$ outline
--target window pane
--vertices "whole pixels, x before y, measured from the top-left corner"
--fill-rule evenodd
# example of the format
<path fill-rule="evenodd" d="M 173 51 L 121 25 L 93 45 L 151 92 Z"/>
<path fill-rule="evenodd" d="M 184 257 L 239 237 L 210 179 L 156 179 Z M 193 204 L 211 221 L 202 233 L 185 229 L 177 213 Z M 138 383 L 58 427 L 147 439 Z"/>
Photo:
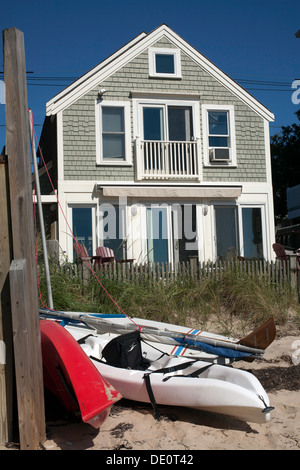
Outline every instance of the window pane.
<path fill-rule="evenodd" d="M 186 204 L 181 207 L 181 220 L 177 222 L 181 222 L 181 233 L 178 227 L 178 235 L 179 261 L 181 262 L 186 261 L 190 261 L 192 257 L 198 259 L 198 248 L 197 239 L 196 208 L 195 204 Z"/>
<path fill-rule="evenodd" d="M 244 256 L 248 258 L 263 258 L 262 230 L 261 213 L 261 208 L 242 208 L 243 231 L 244 251 Z"/>
<path fill-rule="evenodd" d="M 236 216 L 236 207 L 219 207 L 215 207 L 216 226 L 217 248 L 217 257 L 223 259 L 232 258 L 230 257 L 236 258 L 238 251 L 237 239 Z"/>
<path fill-rule="evenodd" d="M 167 213 L 166 209 L 160 208 L 147 208 L 147 228 L 148 248 L 147 246 L 148 254 L 148 258 L 150 262 L 168 262 L 168 243 L 167 220 Z"/>
<path fill-rule="evenodd" d="M 155 55 L 156 67 L 156 73 L 160 73 L 173 74 L 175 73 L 174 56 L 173 54 L 157 54 Z"/>
<path fill-rule="evenodd" d="M 225 112 L 219 111 L 209 111 L 209 134 L 212 135 L 228 135 L 228 127 L 227 118 L 228 114 L 226 110 Z"/>
<path fill-rule="evenodd" d="M 103 132 L 124 132 L 124 109 L 121 107 L 107 107 L 103 106 L 102 109 L 102 122 L 103 120 L 102 126 Z"/>
<path fill-rule="evenodd" d="M 147 107 L 143 107 L 144 130 L 144 140 L 164 140 L 163 123 L 163 109 L 158 107 L 153 108 Z"/>
<path fill-rule="evenodd" d="M 229 147 L 228 142 L 228 138 L 226 137 L 209 137 L 209 147 L 224 147 L 228 148 Z"/>
<path fill-rule="evenodd" d="M 171 141 L 192 141 L 192 107 L 174 106 L 168 106 L 168 117 L 169 139 Z"/>
<path fill-rule="evenodd" d="M 90 256 L 92 256 L 93 247 L 92 246 L 92 207 L 83 207 L 85 208 L 80 207 L 76 208 L 72 208 L 72 213 L 73 225 L 72 230 L 74 234 L 77 239 L 78 243 L 85 245 L 87 249 Z M 73 253 L 74 259 L 76 258 L 75 252 Z"/>
<path fill-rule="evenodd" d="M 123 252 L 124 244 L 123 235 L 122 220 L 120 220 L 120 210 L 118 206 L 113 206 L 111 211 L 104 211 L 103 216 L 103 220 L 104 224 L 103 229 L 103 236 L 104 246 L 111 248 L 114 252 L 116 260 L 123 259 Z"/>
<path fill-rule="evenodd" d="M 119 135 L 115 134 L 111 135 L 107 134 L 103 134 L 103 159 L 125 160 L 125 149 L 124 134 Z"/>

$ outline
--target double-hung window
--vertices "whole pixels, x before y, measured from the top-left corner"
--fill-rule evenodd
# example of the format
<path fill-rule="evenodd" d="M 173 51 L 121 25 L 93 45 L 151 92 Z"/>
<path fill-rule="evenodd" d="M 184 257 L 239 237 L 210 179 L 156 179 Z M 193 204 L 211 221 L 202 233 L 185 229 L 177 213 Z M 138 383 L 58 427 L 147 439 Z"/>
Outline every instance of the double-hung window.
<path fill-rule="evenodd" d="M 96 105 L 96 144 L 97 164 L 131 164 L 130 128 L 130 103 L 117 101 L 113 102 L 103 101 L 99 101 Z"/>
<path fill-rule="evenodd" d="M 203 133 L 204 163 L 207 165 L 236 165 L 235 133 L 234 118 L 234 106 L 214 105 L 203 105 L 202 120 L 203 118 Z"/>

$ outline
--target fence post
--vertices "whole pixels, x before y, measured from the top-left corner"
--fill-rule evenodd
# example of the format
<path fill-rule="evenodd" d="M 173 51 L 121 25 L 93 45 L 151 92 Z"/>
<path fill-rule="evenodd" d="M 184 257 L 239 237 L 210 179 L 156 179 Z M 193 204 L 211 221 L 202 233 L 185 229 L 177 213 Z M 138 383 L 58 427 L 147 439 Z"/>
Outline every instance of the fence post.
<path fill-rule="evenodd" d="M 298 267 L 298 263 L 297 256 L 295 255 L 291 255 L 289 256 L 290 260 L 290 269 L 291 281 L 291 285 L 292 291 L 296 294 L 299 300 L 299 293 L 300 295 L 299 289 L 298 274 L 299 270 Z"/>
<path fill-rule="evenodd" d="M 289 256 L 290 260 L 290 264 L 291 282 L 291 286 L 292 290 L 297 296 L 299 302 L 300 304 L 300 274 L 298 262 L 297 255 L 291 255 Z"/>

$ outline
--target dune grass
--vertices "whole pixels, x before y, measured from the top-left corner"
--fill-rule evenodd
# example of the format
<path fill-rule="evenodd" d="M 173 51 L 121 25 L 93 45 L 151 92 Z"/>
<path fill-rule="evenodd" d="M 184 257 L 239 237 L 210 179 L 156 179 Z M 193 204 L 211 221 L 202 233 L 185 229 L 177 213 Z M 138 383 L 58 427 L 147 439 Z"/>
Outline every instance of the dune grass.
<path fill-rule="evenodd" d="M 292 309 L 300 326 L 299 305 L 288 289 L 282 289 L 271 286 L 261 278 L 256 278 L 244 272 L 226 271 L 217 279 L 194 280 L 190 278 L 178 278 L 167 282 L 144 280 L 138 284 L 128 281 L 113 281 L 105 276 L 100 279 L 102 286 L 93 276 L 84 284 L 79 276 L 72 275 L 65 269 L 60 269 L 51 261 L 50 266 L 54 307 L 59 310 L 88 312 L 117 313 L 123 312 L 129 316 L 133 316 L 171 323 L 193 326 L 207 330 L 213 322 L 215 332 L 226 335 L 242 335 L 251 328 L 257 326 L 270 317 L 274 317 L 277 325 L 285 325 Z M 47 306 L 47 294 L 45 276 L 40 272 L 39 276 L 42 303 Z"/>

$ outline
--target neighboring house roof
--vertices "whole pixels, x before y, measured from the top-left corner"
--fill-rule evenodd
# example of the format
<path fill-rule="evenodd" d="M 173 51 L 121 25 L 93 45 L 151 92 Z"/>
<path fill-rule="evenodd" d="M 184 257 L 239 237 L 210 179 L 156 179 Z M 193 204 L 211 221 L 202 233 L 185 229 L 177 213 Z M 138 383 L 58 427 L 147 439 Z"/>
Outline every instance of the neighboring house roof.
<path fill-rule="evenodd" d="M 214 78 L 257 113 L 264 118 L 270 121 L 274 121 L 274 115 L 242 87 L 216 66 L 202 54 L 189 44 L 173 31 L 164 23 L 149 34 L 143 32 L 135 38 L 65 89 L 48 102 L 46 106 L 46 111 L 47 115 L 55 114 L 65 109 L 86 93 L 96 87 L 103 81 L 126 64 L 131 60 L 146 50 L 153 44 L 163 37 L 166 38 L 179 48 Z"/>

